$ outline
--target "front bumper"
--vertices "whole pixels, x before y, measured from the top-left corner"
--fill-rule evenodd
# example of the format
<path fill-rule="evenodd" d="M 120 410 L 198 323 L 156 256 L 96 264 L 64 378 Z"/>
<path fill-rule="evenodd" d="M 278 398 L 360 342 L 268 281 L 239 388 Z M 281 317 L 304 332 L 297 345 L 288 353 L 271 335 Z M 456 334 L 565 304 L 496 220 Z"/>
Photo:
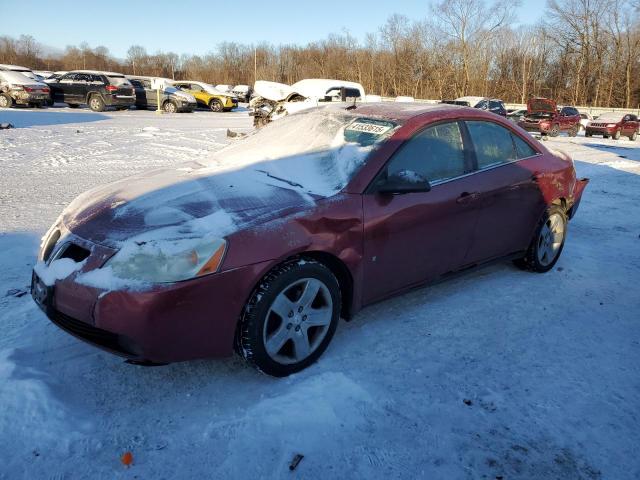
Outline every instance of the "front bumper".
<path fill-rule="evenodd" d="M 601 127 L 587 126 L 585 130 L 585 133 L 589 135 L 606 135 L 610 136 L 614 135 L 617 129 L 617 127 Z"/>
<path fill-rule="evenodd" d="M 529 132 L 547 133 L 551 131 L 551 126 L 552 125 L 521 121 L 517 123 L 520 127 Z"/>
<path fill-rule="evenodd" d="M 194 111 L 197 107 L 197 103 L 195 102 L 184 102 L 178 101 L 177 104 L 177 108 L 179 112 L 190 112 Z"/>
<path fill-rule="evenodd" d="M 54 324 L 80 339 L 112 353 L 140 362 L 167 363 L 201 358 L 224 357 L 232 354 L 237 322 L 254 286 L 270 267 L 269 261 L 186 281 L 154 287 L 145 291 L 122 290 L 107 291 L 84 285 L 75 280 L 85 269 L 63 280 L 58 280 L 52 288 L 44 286 L 34 271 L 31 291 L 35 301 Z"/>

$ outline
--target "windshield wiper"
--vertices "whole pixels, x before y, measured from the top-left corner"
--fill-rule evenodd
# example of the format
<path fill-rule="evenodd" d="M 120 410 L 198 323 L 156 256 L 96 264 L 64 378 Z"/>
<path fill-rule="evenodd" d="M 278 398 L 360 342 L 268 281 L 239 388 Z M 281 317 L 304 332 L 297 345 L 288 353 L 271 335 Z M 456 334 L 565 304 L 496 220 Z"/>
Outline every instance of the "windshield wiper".
<path fill-rule="evenodd" d="M 256 169 L 256 171 L 266 174 L 269 177 L 286 183 L 290 185 L 295 187 L 304 188 L 303 185 L 300 184 L 293 181 L 289 180 L 279 177 L 273 175 L 269 172 L 264 170 L 260 170 Z"/>

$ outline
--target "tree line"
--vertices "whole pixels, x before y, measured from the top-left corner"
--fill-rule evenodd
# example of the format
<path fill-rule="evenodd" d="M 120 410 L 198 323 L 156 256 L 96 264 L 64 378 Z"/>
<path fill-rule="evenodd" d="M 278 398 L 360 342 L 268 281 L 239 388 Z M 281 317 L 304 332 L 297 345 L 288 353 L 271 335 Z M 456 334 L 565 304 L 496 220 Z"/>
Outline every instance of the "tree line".
<path fill-rule="evenodd" d="M 361 82 L 367 92 L 385 96 L 408 95 L 418 98 L 449 99 L 470 95 L 497 97 L 509 102 L 524 103 L 532 95 L 551 97 L 564 104 L 634 108 L 640 106 L 640 0 L 548 0 L 541 20 L 536 24 L 513 27 L 514 0 L 434 0 L 428 5 L 427 18 L 418 20 L 395 14 L 389 17 L 384 25 L 360 41 L 347 32 L 331 34 L 325 39 L 302 45 L 245 44 L 227 41 L 213 46 L 209 54 L 199 55 L 159 52 L 152 54 L 138 44 L 129 48 L 126 59 L 115 58 L 105 46 L 91 47 L 86 43 L 76 46 L 67 46 L 64 52 L 51 54 L 30 35 L 16 37 L 0 36 L 0 63 L 11 63 L 47 70 L 95 69 L 120 71 L 124 73 L 206 81 L 215 84 L 252 84 L 255 79 L 276 81 L 289 84 L 304 78 L 336 78 Z"/>

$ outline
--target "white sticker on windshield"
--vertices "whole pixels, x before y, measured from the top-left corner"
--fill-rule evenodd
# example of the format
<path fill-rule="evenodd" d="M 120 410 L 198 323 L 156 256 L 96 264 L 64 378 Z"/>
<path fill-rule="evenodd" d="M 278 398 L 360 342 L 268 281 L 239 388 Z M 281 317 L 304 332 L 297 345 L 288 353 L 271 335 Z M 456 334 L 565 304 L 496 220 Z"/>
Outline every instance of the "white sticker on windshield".
<path fill-rule="evenodd" d="M 381 125 L 369 123 L 359 122 L 354 122 L 347 127 L 346 128 L 347 131 L 354 131 L 368 133 L 376 135 L 380 135 L 390 130 L 392 127 L 388 125 Z"/>

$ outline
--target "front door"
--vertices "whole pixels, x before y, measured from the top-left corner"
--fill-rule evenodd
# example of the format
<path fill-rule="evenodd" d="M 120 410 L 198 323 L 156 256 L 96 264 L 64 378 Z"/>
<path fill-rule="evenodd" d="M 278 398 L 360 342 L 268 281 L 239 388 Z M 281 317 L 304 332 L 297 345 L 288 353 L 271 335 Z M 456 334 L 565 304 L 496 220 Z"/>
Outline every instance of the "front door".
<path fill-rule="evenodd" d="M 473 185 L 472 176 L 465 176 L 472 168 L 459 123 L 454 121 L 429 127 L 419 132 L 405 142 L 389 161 L 373 184 L 398 175 L 410 178 L 415 177 L 428 179 L 432 186 L 430 191 L 397 195 L 373 193 L 363 195 L 364 229 L 364 281 L 363 300 L 365 304 L 382 298 L 402 289 L 431 280 L 460 266 L 471 243 L 478 213 L 477 204 L 478 197 Z"/>

